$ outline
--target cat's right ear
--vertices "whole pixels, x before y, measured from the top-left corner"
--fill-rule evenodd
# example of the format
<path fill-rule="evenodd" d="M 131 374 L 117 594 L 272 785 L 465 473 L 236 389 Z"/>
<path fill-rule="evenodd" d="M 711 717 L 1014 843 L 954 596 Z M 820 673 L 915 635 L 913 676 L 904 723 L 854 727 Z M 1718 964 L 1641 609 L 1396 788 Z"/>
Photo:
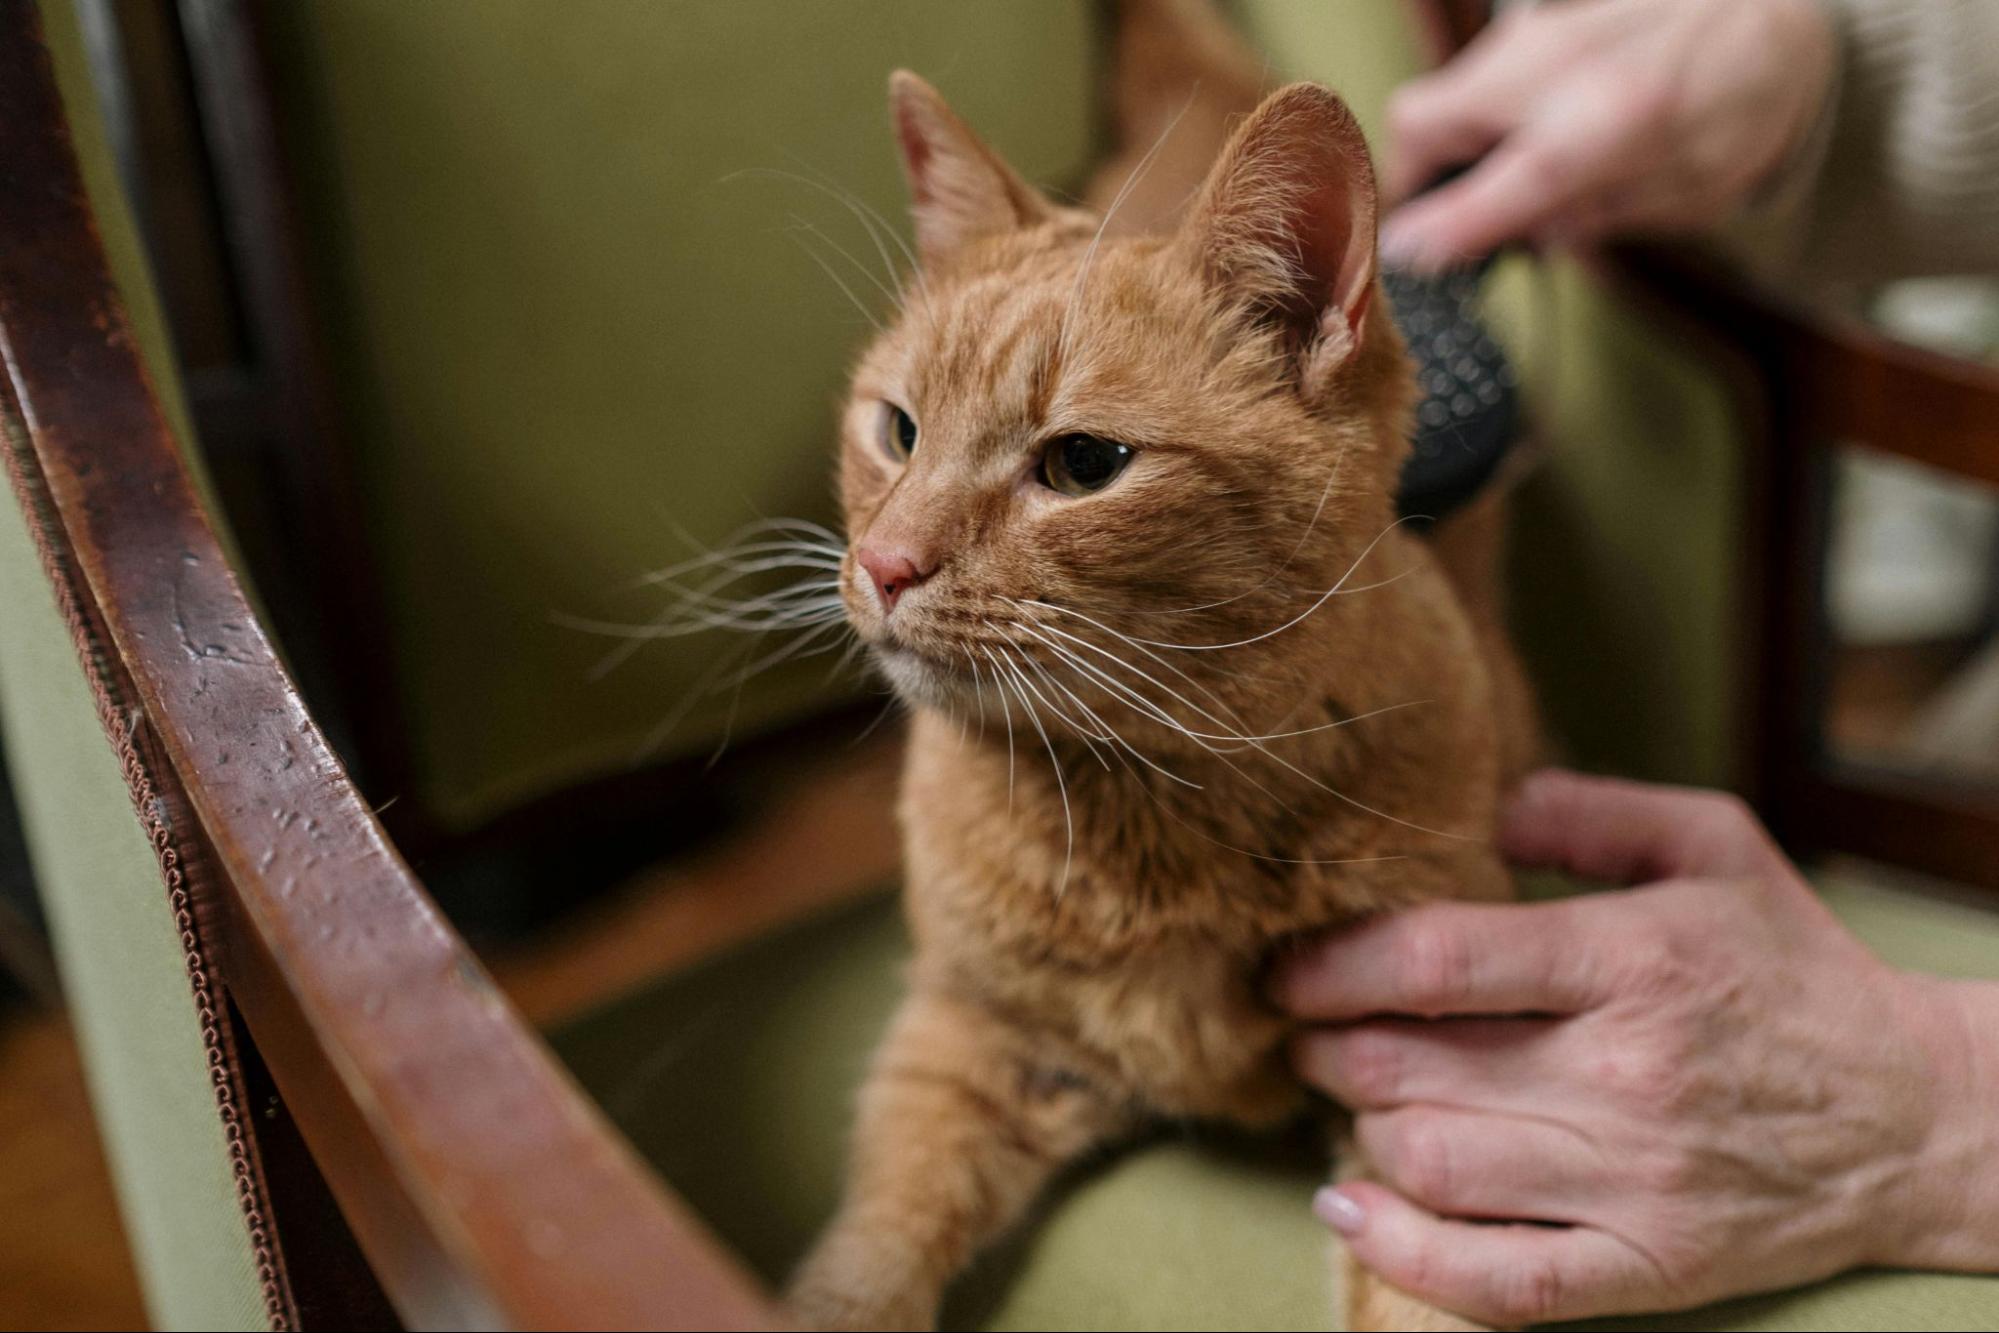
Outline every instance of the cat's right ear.
<path fill-rule="evenodd" d="M 1273 93 L 1241 124 L 1212 170 L 1183 227 L 1182 236 L 1210 281 L 1282 331 L 1297 352 L 1301 377 L 1311 389 L 1358 348 L 1376 283 L 1376 189 L 1367 147 L 1355 118 L 1338 96 L 1316 85 L 1298 82 Z"/>
<path fill-rule="evenodd" d="M 1055 210 L 1041 194 L 1023 180 L 956 115 L 935 88 L 908 70 L 898 70 L 889 79 L 892 117 L 912 198 L 912 212 L 919 251 L 927 264 L 980 237 L 1048 221 Z"/>

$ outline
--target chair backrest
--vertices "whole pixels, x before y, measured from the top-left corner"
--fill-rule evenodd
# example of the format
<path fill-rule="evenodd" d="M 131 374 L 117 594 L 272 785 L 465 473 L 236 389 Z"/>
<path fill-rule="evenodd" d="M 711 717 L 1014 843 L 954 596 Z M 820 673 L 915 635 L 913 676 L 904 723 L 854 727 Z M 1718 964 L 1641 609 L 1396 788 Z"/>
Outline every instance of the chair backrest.
<path fill-rule="evenodd" d="M 6 632 L 0 643 L 0 707 L 67 981 L 77 998 L 91 1075 L 159 1322 L 176 1326 L 357 1326 L 387 1319 L 380 1294 L 409 1325 L 546 1327 L 761 1326 L 773 1318 L 763 1296 L 631 1154 L 502 998 L 408 872 L 303 707 L 238 579 L 181 447 L 150 297 L 89 116 L 79 39 L 66 6 L 0 2 L 0 345 L 8 495 L 0 507 L 0 560 Z"/>
<path fill-rule="evenodd" d="M 644 644 L 610 670 L 595 669 L 624 644 L 577 621 L 648 626 L 671 599 L 641 577 L 766 516 L 830 521 L 835 397 L 900 258 L 904 197 L 886 116 L 885 74 L 900 63 L 925 71 L 1032 177 L 1066 189 L 1080 184 L 1096 144 L 1094 6 L 1062 0 L 967 0 L 944 8 L 878 0 L 811 7 L 780 0 L 550 7 L 539 0 L 356 0 L 276 6 L 202 0 L 187 34 L 208 124 L 279 126 L 280 160 L 211 149 L 225 199 L 286 193 L 296 207 L 263 210 L 229 238 L 231 252 L 262 253 L 286 221 L 336 390 L 340 453 L 352 475 L 380 605 L 343 632 L 344 657 L 387 664 L 402 717 L 368 766 L 400 829 L 421 812 L 446 833 L 464 832 L 589 783 L 598 787 L 794 720 L 857 693 L 821 659 L 780 662 L 720 691 L 718 661 L 753 645 L 741 632 Z M 261 75 L 222 55 L 223 48 L 257 53 Z M 308 518 L 318 496 L 311 482 L 296 507 Z"/>

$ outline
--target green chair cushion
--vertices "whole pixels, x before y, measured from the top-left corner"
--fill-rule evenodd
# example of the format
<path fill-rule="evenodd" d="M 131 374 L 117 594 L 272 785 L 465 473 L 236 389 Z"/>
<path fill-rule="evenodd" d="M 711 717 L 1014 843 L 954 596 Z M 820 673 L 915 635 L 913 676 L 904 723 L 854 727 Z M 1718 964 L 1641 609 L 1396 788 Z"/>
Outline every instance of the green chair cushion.
<path fill-rule="evenodd" d="M 899 989 L 906 940 L 892 900 L 884 897 L 804 923 L 607 1006 L 554 1035 L 558 1051 L 645 1155 L 767 1279 L 779 1281 L 835 1205 L 851 1095 Z M 1310 1141 L 1247 1143 L 1219 1133 L 1190 1128 L 1081 1171 L 1057 1191 L 1037 1217 L 958 1284 L 946 1313 L 946 1326 L 972 1328 L 1325 1328 L 1334 1310 L 1327 1235 L 1306 1208 L 1324 1166 Z M 1999 1278 L 1866 1271 L 1792 1293 L 1732 1302 L 1689 1315 L 1597 1322 L 1592 1328 L 1793 1329 L 1954 1329 L 1999 1326 Z M 1875 947 L 1896 964 L 1958 975 L 1999 977 L 1999 917 L 1841 878 L 1825 883 L 1828 900 Z"/>

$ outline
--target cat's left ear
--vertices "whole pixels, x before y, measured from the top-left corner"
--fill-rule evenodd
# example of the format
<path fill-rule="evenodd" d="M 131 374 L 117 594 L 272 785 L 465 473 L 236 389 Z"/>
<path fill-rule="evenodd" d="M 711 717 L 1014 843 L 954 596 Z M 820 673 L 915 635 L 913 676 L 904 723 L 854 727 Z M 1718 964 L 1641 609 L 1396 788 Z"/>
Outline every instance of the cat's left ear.
<path fill-rule="evenodd" d="M 1299 82 L 1272 93 L 1239 127 L 1209 175 L 1180 235 L 1208 279 L 1251 308 L 1257 318 L 1274 321 L 1298 350 L 1301 376 L 1311 386 L 1356 351 L 1375 286 L 1377 192 L 1368 150 L 1357 122 L 1341 98 L 1317 85 Z"/>
<path fill-rule="evenodd" d="M 957 116 L 933 86 L 907 70 L 897 70 L 890 78 L 891 111 L 911 195 L 917 245 L 925 261 L 933 261 L 979 237 L 1048 221 L 1056 215 L 1050 202 L 1016 173 Z"/>

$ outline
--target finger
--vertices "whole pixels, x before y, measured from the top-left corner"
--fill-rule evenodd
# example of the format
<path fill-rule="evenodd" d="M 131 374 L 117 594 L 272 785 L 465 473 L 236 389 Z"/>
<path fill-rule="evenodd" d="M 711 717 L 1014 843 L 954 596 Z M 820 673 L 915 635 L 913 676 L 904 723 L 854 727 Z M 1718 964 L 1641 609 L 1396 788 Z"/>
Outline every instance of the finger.
<path fill-rule="evenodd" d="M 1402 1014 L 1423 1017 L 1580 1012 L 1605 997 L 1593 961 L 1606 953 L 1595 936 L 1606 926 L 1582 916 L 1579 899 L 1533 904 L 1430 903 L 1368 920 L 1305 944 L 1279 963 L 1270 983 L 1273 1001 L 1299 1018 L 1343 1022 L 1376 1015 Z"/>
<path fill-rule="evenodd" d="M 1490 1224 L 1441 1219 L 1376 1183 L 1352 1182 L 1321 1191 L 1313 1206 L 1322 1219 L 1342 1234 L 1359 1262 L 1400 1290 L 1481 1322 L 1507 1327 L 1578 1318 L 1655 1305 L 1664 1294 L 1645 1259 L 1619 1239 L 1588 1227 L 1556 1228 L 1527 1224 Z"/>
<path fill-rule="evenodd" d="M 1548 1223 L 1574 1223 L 1584 1220 L 1591 1205 L 1600 1203 L 1611 1166 L 1587 1139 L 1551 1120 L 1428 1105 L 1361 1114 L 1355 1121 L 1355 1137 L 1372 1174 L 1412 1201 L 1437 1214 L 1462 1218 L 1517 1219 Z"/>
<path fill-rule="evenodd" d="M 1448 1019 L 1431 1021 L 1390 1018 L 1306 1029 L 1291 1043 L 1292 1064 L 1302 1079 L 1348 1107 L 1375 1110 L 1426 1102 L 1465 1104 L 1505 1110 L 1543 1095 L 1556 1073 L 1546 1048 L 1557 1024 L 1552 1020 L 1513 1018 Z"/>
<path fill-rule="evenodd" d="M 1404 85 L 1393 97 L 1388 107 L 1383 182 L 1384 205 L 1392 208 L 1425 188 L 1447 169 L 1476 161 L 1514 127 L 1514 121 L 1495 106 L 1457 95 L 1452 84 L 1441 73 Z"/>
<path fill-rule="evenodd" d="M 1502 818 L 1500 846 L 1516 866 L 1558 869 L 1582 878 L 1631 884 L 1682 876 L 1734 876 L 1766 873 L 1787 865 L 1747 806 L 1733 795 L 1590 776 L 1559 770 L 1544 770 L 1523 780 Z"/>
<path fill-rule="evenodd" d="M 1428 185 L 1442 170 L 1474 161 L 1520 124 L 1536 96 L 1545 91 L 1568 65 L 1579 31 L 1571 15 L 1517 10 L 1490 23 L 1458 57 L 1429 74 L 1406 83 L 1393 94 L 1388 107 L 1387 166 L 1383 184 L 1390 204 L 1398 203 Z"/>
<path fill-rule="evenodd" d="M 1554 122 L 1559 128 L 1527 127 L 1501 141 L 1466 175 L 1408 202 L 1391 215 L 1383 231 L 1382 250 L 1386 262 L 1423 271 L 1480 258 L 1503 246 L 1524 240 L 1595 191 L 1618 184 L 1630 169 L 1629 159 L 1604 134 L 1564 121 Z"/>

